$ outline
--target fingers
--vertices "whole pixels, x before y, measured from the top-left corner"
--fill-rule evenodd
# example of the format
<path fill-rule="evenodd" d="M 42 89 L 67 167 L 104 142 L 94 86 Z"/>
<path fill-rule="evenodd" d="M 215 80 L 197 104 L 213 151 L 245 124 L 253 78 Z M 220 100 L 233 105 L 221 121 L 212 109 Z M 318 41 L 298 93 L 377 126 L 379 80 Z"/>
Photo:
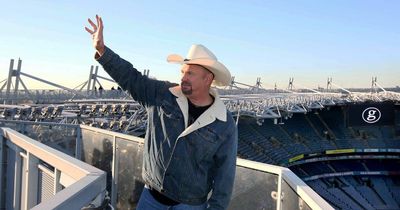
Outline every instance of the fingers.
<path fill-rule="evenodd" d="M 97 26 L 93 23 L 91 19 L 89 17 L 88 21 L 93 28 L 95 32 L 97 30 Z"/>
<path fill-rule="evenodd" d="M 100 26 L 100 18 L 96 13 L 96 16 L 97 26 Z"/>
<path fill-rule="evenodd" d="M 93 34 L 95 32 L 89 29 L 90 28 L 85 27 L 85 29 L 88 33 Z"/>
<path fill-rule="evenodd" d="M 104 27 L 103 24 L 102 18 L 100 16 L 99 19 L 99 29 L 102 31 Z"/>
<path fill-rule="evenodd" d="M 96 33 L 98 30 L 101 34 L 103 30 L 103 22 L 100 16 L 96 15 L 96 19 L 97 25 L 89 18 L 88 17 L 88 22 L 89 22 L 93 29 L 93 30 L 90 29 L 86 27 L 85 28 L 86 31 L 91 34 Z"/>
<path fill-rule="evenodd" d="M 103 30 L 103 25 L 102 18 L 100 16 L 96 15 L 97 25 L 100 32 L 104 31 Z"/>

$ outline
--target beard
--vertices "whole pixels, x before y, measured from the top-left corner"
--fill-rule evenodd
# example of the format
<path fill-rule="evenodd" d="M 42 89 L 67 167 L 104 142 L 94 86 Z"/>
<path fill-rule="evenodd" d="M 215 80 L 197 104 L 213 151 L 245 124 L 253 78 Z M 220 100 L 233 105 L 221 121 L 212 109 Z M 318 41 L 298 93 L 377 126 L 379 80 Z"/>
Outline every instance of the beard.
<path fill-rule="evenodd" d="M 192 93 L 192 86 L 190 82 L 181 82 L 181 89 L 183 94 L 186 95 L 191 95 Z"/>

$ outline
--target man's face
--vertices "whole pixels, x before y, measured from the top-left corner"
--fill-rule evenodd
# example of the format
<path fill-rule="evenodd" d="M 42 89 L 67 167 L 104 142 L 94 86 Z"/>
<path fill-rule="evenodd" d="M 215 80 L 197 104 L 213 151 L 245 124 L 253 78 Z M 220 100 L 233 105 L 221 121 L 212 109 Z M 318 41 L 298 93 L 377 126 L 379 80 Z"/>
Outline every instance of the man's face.
<path fill-rule="evenodd" d="M 184 94 L 188 96 L 189 95 L 203 93 L 203 91 L 209 92 L 208 91 L 208 89 L 212 82 L 213 78 L 213 74 L 203 67 L 199 65 L 193 65 L 183 64 L 181 71 L 181 89 Z"/>

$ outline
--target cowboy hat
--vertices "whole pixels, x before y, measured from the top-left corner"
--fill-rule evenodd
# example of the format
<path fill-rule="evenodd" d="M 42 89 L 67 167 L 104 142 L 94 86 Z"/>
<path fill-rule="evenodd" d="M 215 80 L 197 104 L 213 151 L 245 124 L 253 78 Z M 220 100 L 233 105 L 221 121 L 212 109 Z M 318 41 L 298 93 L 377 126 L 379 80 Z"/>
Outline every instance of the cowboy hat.
<path fill-rule="evenodd" d="M 214 54 L 208 49 L 204 46 L 199 44 L 194 44 L 196 45 L 192 45 L 186 57 L 186 58 L 176 54 L 172 54 L 167 57 L 167 61 L 170 63 L 185 64 L 192 64 L 201 65 L 214 74 L 214 80 L 212 84 L 218 86 L 226 86 L 230 84 L 231 80 L 231 75 L 229 71 L 223 64 L 219 62 Z"/>

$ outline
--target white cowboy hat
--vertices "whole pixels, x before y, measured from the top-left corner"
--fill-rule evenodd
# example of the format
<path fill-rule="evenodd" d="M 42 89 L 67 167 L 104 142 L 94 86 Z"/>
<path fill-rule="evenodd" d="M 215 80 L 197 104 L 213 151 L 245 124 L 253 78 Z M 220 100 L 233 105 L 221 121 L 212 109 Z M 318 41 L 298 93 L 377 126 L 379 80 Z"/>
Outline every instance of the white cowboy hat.
<path fill-rule="evenodd" d="M 176 54 L 172 54 L 167 57 L 167 61 L 171 63 L 184 64 L 194 64 L 201 65 L 214 74 L 214 80 L 212 84 L 218 86 L 226 86 L 230 84 L 231 80 L 231 75 L 229 71 L 223 64 L 219 62 L 214 54 L 208 49 L 204 46 L 199 44 L 194 44 L 196 45 L 192 45 L 186 57 L 186 58 Z"/>

